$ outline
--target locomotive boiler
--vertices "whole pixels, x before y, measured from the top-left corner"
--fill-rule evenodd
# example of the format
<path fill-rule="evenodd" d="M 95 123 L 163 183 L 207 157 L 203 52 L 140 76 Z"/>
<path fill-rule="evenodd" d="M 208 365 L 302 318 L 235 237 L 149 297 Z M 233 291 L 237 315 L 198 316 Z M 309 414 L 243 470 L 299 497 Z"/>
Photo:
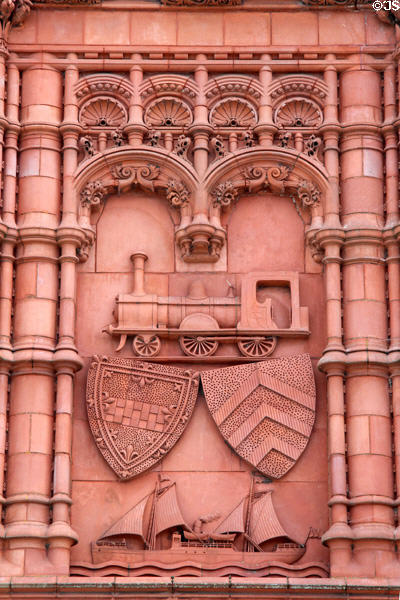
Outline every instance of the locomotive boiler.
<path fill-rule="evenodd" d="M 191 283 L 186 296 L 161 296 L 146 293 L 144 282 L 144 268 L 147 257 L 143 252 L 137 252 L 130 257 L 133 263 L 134 281 L 133 291 L 128 294 L 119 294 L 116 299 L 117 306 L 115 311 L 116 323 L 109 325 L 103 330 L 113 336 L 120 336 L 117 352 L 125 346 L 128 336 L 133 336 L 132 345 L 135 355 L 145 358 L 155 357 L 160 352 L 163 339 L 177 339 L 185 356 L 200 358 L 213 355 L 221 343 L 232 343 L 237 345 L 241 355 L 253 359 L 265 358 L 274 351 L 278 337 L 296 337 L 309 335 L 308 308 L 300 306 L 298 274 L 293 272 L 253 272 L 242 276 L 240 296 L 234 294 L 233 286 L 230 285 L 226 296 L 208 297 L 203 284 L 199 279 Z M 279 327 L 274 319 L 272 299 L 268 296 L 260 300 L 257 296 L 257 290 L 260 285 L 265 287 L 278 285 L 287 288 L 290 293 L 290 323 L 288 327 Z"/>

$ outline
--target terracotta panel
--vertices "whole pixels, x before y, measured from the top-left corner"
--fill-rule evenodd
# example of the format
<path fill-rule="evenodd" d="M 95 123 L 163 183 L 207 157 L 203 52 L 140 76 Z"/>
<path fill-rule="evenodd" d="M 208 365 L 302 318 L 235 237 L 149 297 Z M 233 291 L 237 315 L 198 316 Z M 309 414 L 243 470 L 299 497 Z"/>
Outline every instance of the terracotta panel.
<path fill-rule="evenodd" d="M 366 44 L 392 44 L 394 40 L 395 33 L 390 25 L 383 22 L 373 13 L 366 13 Z"/>
<path fill-rule="evenodd" d="M 156 45 L 161 44 L 176 45 L 176 13 L 155 13 L 135 11 L 131 16 L 131 43 L 137 45 Z"/>
<path fill-rule="evenodd" d="M 225 30 L 224 43 L 236 46 L 243 45 L 264 45 L 270 43 L 270 19 L 268 14 L 259 14 L 255 20 L 253 13 L 240 12 L 231 14 L 227 12 L 224 16 L 224 28 Z"/>
<path fill-rule="evenodd" d="M 293 44 L 310 45 L 318 43 L 318 19 L 317 14 L 281 11 L 281 12 L 271 14 L 272 45 L 289 45 Z M 305 30 L 307 33 L 306 37 L 304 34 Z"/>
<path fill-rule="evenodd" d="M 38 37 L 42 43 L 59 44 L 61 40 L 68 40 L 69 44 L 83 44 L 83 21 L 81 11 L 76 11 L 70 8 L 68 11 L 62 10 L 41 10 L 38 16 Z"/>
<path fill-rule="evenodd" d="M 357 44 L 361 44 L 365 43 L 364 17 L 364 13 L 358 13 L 349 11 L 344 18 L 342 13 L 327 10 L 319 12 L 319 43 L 323 45 Z"/>
<path fill-rule="evenodd" d="M 103 45 L 107 44 L 112 45 L 128 45 L 130 42 L 130 36 L 129 27 L 130 15 L 126 12 L 109 12 L 106 14 L 101 12 L 91 11 L 84 15 L 84 43 L 90 45 Z"/>
<path fill-rule="evenodd" d="M 219 13 L 211 14 L 187 12 L 177 13 L 177 40 L 178 44 L 187 45 L 194 45 L 217 46 L 223 44 L 223 15 Z"/>

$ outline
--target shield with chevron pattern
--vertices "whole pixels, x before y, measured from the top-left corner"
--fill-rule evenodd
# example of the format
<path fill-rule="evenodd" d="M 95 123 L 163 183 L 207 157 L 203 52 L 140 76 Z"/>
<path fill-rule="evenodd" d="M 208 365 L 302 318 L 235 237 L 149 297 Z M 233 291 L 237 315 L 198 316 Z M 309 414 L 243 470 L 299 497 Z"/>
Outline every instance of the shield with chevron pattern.
<path fill-rule="evenodd" d="M 260 362 L 206 371 L 202 373 L 201 377 L 207 404 L 214 420 L 226 441 L 243 458 L 268 477 L 277 479 L 283 476 L 296 463 L 309 441 L 315 418 L 315 385 L 311 361 L 308 353 Z"/>

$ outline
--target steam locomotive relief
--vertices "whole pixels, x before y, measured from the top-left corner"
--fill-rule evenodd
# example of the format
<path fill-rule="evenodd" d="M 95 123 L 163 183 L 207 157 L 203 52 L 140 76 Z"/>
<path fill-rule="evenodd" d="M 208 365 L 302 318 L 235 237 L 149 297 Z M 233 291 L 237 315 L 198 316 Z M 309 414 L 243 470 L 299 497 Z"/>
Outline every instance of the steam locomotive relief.
<path fill-rule="evenodd" d="M 194 281 L 190 286 L 186 296 L 161 296 L 145 293 L 144 272 L 147 256 L 140 251 L 131 256 L 133 265 L 134 277 L 133 291 L 128 294 L 119 294 L 116 299 L 116 309 L 114 313 L 117 322 L 109 325 L 102 330 L 113 336 L 119 336 L 119 344 L 116 350 L 120 352 L 131 335 L 133 351 L 136 355 L 143 358 L 152 358 L 159 354 L 164 339 L 176 339 L 184 355 L 193 358 L 199 358 L 211 356 L 216 352 L 220 344 L 236 344 L 241 355 L 250 359 L 262 359 L 273 353 L 279 337 L 304 337 L 309 335 L 308 308 L 300 306 L 298 274 L 293 272 L 264 272 L 248 273 L 242 277 L 240 296 L 235 295 L 233 287 L 228 285 L 227 296 L 209 297 L 201 281 Z M 268 290 L 268 286 L 281 286 L 289 292 L 289 320 L 285 327 L 279 326 L 274 318 L 272 298 L 267 296 L 260 299 L 257 294 L 260 284 Z"/>

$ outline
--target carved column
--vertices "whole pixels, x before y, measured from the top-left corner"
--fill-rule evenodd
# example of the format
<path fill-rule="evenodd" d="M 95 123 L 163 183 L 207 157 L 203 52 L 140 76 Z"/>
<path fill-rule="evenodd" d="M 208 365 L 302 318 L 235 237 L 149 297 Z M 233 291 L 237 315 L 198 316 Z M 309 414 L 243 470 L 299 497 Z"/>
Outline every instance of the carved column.
<path fill-rule="evenodd" d="M 11 327 L 13 296 L 14 251 L 17 234 L 15 222 L 15 203 L 17 152 L 17 145 L 19 129 L 18 115 L 19 105 L 19 70 L 11 63 L 8 68 L 5 146 L 5 170 L 3 178 L 3 213 L 5 233 L 0 260 L 0 411 L 0 488 L 1 502 L 3 503 L 4 478 L 6 466 L 7 414 L 9 377 L 12 362 Z M 22 565 L 15 564 L 0 561 L 0 571 L 9 574 L 17 574 L 22 573 Z M 0 525 L 1 537 L 4 537 L 4 526 Z"/>
<path fill-rule="evenodd" d="M 78 137 L 79 133 L 78 110 L 74 89 L 79 77 L 79 70 L 75 63 L 77 56 L 71 53 L 68 59 L 72 62 L 65 72 L 64 101 L 64 118 L 61 129 L 63 137 L 63 185 L 62 220 L 57 232 L 57 239 L 61 247 L 60 264 L 60 297 L 58 342 L 54 358 L 57 378 L 56 400 L 55 447 L 53 484 L 53 516 L 50 533 L 59 543 L 54 542 L 49 551 L 49 559 L 61 572 L 69 573 L 70 543 L 77 540 L 77 536 L 70 526 L 71 484 L 73 381 L 75 371 L 82 366 L 75 344 L 76 288 L 76 278 L 77 248 L 81 246 L 84 238 L 77 221 L 77 204 L 74 186 L 74 176 L 78 163 Z"/>
<path fill-rule="evenodd" d="M 128 136 L 129 144 L 136 147 L 141 145 L 143 142 L 143 138 L 146 131 L 146 127 L 143 122 L 143 107 L 141 97 L 139 91 L 139 87 L 143 80 L 143 70 L 140 64 L 142 58 L 140 54 L 134 54 L 131 58 L 138 62 L 130 69 L 130 80 L 133 86 L 134 90 L 133 94 L 130 99 L 129 114 L 129 121 L 126 129 Z"/>
<path fill-rule="evenodd" d="M 396 503 L 399 507 L 400 487 L 400 311 L 400 256 L 398 244 L 398 238 L 400 230 L 399 215 L 399 199 L 398 188 L 399 184 L 398 167 L 398 115 L 396 97 L 396 72 L 395 65 L 390 64 L 385 70 L 384 83 L 384 102 L 385 110 L 383 130 L 385 142 L 386 200 L 386 222 L 384 232 L 384 239 L 387 252 L 386 262 L 387 266 L 389 317 L 389 367 L 392 380 L 392 402 L 394 446 L 394 463 L 396 483 Z M 396 541 L 400 539 L 399 519 L 397 515 L 397 527 L 395 534 Z"/>
<path fill-rule="evenodd" d="M 381 85 L 380 74 L 370 69 L 354 67 L 341 75 L 341 101 L 343 129 L 342 152 L 342 221 L 346 231 L 343 262 L 344 320 L 344 342 L 347 356 L 346 415 L 348 458 L 348 479 L 351 526 L 353 538 L 354 560 L 338 569 L 341 574 L 358 574 L 364 576 L 384 576 L 390 573 L 391 562 L 394 558 L 392 497 L 393 493 L 393 478 L 391 444 L 391 426 L 386 359 L 387 317 L 384 254 L 382 239 L 383 213 L 383 176 L 382 143 L 378 126 L 381 120 Z M 332 574 L 338 574 L 334 565 Z"/>
<path fill-rule="evenodd" d="M 271 66 L 265 63 L 271 60 L 270 55 L 266 54 L 261 56 L 261 59 L 264 63 L 259 72 L 259 79 L 263 89 L 262 95 L 259 108 L 259 120 L 255 131 L 258 135 L 260 146 L 272 146 L 274 134 L 277 130 L 277 127 L 273 124 L 272 111 L 272 105 L 270 91 L 270 87 L 272 80 L 272 73 Z"/>
<path fill-rule="evenodd" d="M 47 550 L 54 542 L 48 529 L 50 516 L 52 459 L 53 453 L 54 376 L 53 355 L 56 339 L 56 315 L 58 291 L 58 249 L 56 241 L 56 229 L 59 220 L 60 206 L 60 144 L 58 128 L 60 122 L 62 101 L 62 74 L 41 62 L 45 57 L 41 54 L 36 57 L 37 63 L 22 74 L 21 147 L 18 214 L 19 242 L 17 249 L 16 286 L 14 340 L 14 368 L 10 393 L 9 452 L 7 476 L 6 521 L 6 537 L 8 541 L 10 558 L 23 563 L 25 575 L 58 572 L 48 560 Z"/>

